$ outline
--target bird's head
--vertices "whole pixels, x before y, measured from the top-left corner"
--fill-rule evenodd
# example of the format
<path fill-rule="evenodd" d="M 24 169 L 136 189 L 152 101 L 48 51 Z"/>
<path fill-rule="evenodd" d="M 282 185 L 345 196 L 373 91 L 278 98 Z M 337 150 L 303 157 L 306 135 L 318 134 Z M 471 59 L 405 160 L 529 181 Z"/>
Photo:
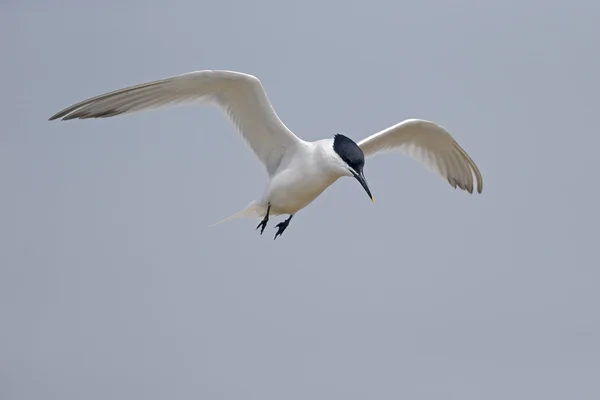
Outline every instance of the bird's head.
<path fill-rule="evenodd" d="M 365 162 L 364 154 L 360 147 L 351 139 L 341 134 L 335 134 L 333 142 L 333 149 L 340 167 L 341 173 L 345 176 L 352 176 L 357 179 L 374 203 L 374 200 L 364 176 L 363 169 Z"/>

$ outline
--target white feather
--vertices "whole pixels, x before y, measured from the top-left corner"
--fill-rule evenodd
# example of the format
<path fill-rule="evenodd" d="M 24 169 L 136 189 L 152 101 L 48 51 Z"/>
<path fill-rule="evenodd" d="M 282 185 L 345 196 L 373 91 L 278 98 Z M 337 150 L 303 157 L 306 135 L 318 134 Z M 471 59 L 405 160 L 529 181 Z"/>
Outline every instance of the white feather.
<path fill-rule="evenodd" d="M 475 163 L 446 130 L 433 122 L 417 119 L 409 119 L 381 131 L 362 140 L 358 144 L 367 157 L 389 150 L 397 150 L 418 161 L 434 172 L 446 179 L 454 187 L 458 187 L 472 194 L 476 183 L 478 193 L 482 193 L 483 181 L 481 173 Z"/>
<path fill-rule="evenodd" d="M 60 118 L 64 120 L 95 118 L 102 118 L 148 110 L 200 102 L 215 105 L 224 111 L 260 160 L 265 166 L 270 177 L 277 169 L 285 150 L 302 142 L 280 120 L 272 106 L 260 81 L 254 76 L 238 72 L 205 70 L 192 72 L 155 81 L 128 87 L 97 96 L 80 102 L 53 115 L 50 120 Z"/>

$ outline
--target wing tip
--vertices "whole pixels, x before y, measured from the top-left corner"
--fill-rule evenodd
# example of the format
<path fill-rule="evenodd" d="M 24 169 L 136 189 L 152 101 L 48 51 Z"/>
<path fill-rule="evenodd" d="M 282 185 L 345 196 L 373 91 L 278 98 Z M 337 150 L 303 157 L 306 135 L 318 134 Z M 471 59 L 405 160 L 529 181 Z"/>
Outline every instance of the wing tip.
<path fill-rule="evenodd" d="M 451 187 L 452 185 L 453 189 L 460 189 L 472 195 L 476 193 L 477 194 L 482 194 L 483 188 L 483 184 L 482 180 L 478 180 L 476 183 L 476 188 L 472 185 L 465 185 L 463 184 L 459 181 L 451 177 L 450 176 L 447 180 Z"/>
<path fill-rule="evenodd" d="M 469 192 L 470 194 L 474 194 L 475 191 L 476 193 L 477 194 L 482 194 L 483 188 L 483 184 L 482 180 L 478 180 L 476 190 L 472 187 L 468 188 L 470 189 Z"/>
<path fill-rule="evenodd" d="M 49 121 L 53 121 L 59 119 L 62 121 L 70 120 L 75 118 L 73 114 L 77 114 L 73 112 L 75 110 L 61 110 L 53 115 L 47 120 Z"/>

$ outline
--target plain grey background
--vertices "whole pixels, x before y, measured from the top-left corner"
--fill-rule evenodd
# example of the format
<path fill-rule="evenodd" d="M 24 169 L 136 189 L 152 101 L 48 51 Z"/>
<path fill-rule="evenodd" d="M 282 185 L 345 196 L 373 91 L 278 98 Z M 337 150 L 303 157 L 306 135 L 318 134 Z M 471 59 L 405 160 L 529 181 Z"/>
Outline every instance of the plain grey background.
<path fill-rule="evenodd" d="M 598 127 L 600 3 L 593 1 L 274 1 L 3 1 L 0 6 L 1 85 L 0 178 L 0 398 L 4 400 L 77 399 L 600 399 L 600 326 L 598 282 Z M 365 173 L 377 202 L 373 206 L 356 180 L 342 179 L 295 217 L 283 237 L 273 242 L 275 219 L 262 237 L 254 229 L 258 220 L 242 220 L 207 228 L 261 195 L 267 176 L 224 116 L 213 108 L 188 107 L 103 120 L 47 122 L 51 114 L 77 101 L 121 87 L 200 69 L 231 69 L 258 75 L 280 117 L 298 135 L 311 141 L 342 132 L 357 140 L 407 118 L 426 118 L 446 126 L 477 163 L 484 176 L 484 194 L 469 197 L 402 154 L 386 154 L 367 161 Z"/>

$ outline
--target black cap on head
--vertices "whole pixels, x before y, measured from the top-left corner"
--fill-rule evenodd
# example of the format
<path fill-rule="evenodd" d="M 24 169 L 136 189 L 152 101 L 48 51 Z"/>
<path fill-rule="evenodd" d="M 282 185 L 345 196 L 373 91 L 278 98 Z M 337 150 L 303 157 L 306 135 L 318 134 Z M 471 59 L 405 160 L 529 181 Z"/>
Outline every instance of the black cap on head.
<path fill-rule="evenodd" d="M 365 161 L 364 153 L 354 141 L 347 137 L 341 134 L 337 134 L 334 136 L 333 149 L 350 168 L 353 175 L 365 190 L 373 202 L 374 200 L 372 196 L 363 173 L 363 169 Z"/>
<path fill-rule="evenodd" d="M 363 152 L 357 144 L 351 139 L 341 134 L 337 134 L 334 136 L 333 149 L 339 155 L 341 159 L 357 173 L 361 173 L 364 166 L 365 160 Z"/>

